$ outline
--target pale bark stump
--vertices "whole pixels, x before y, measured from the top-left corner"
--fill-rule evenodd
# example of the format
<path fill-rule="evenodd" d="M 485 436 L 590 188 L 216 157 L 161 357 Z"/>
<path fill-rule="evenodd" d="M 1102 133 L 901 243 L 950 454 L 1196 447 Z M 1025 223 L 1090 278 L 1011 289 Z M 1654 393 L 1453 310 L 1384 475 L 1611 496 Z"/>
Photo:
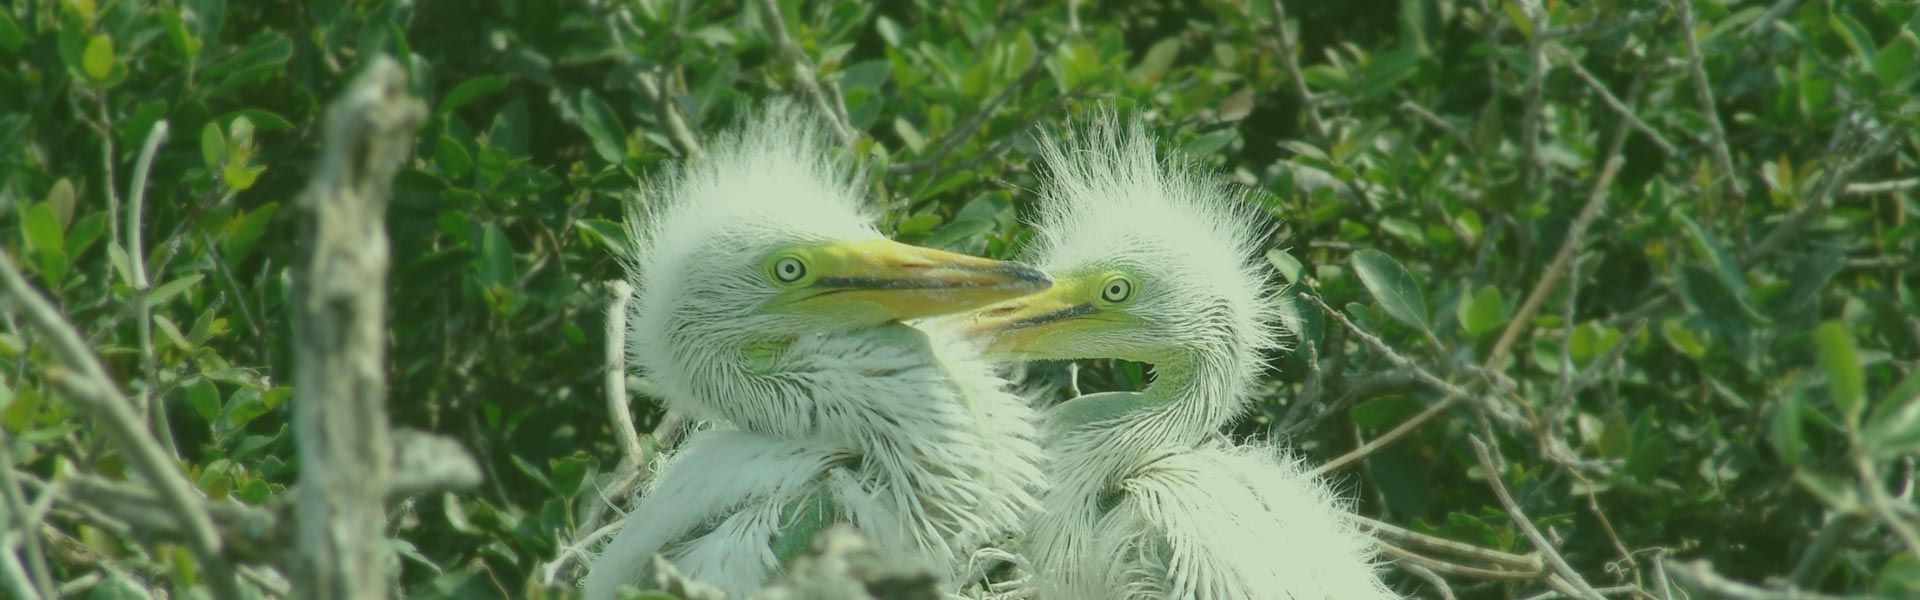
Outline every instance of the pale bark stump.
<path fill-rule="evenodd" d="M 384 220 L 392 178 L 410 153 L 414 129 L 426 115 L 424 105 L 409 96 L 403 69 L 385 56 L 374 58 L 328 111 L 316 170 L 299 202 L 304 218 L 302 242 L 309 256 L 295 280 L 295 434 L 301 463 L 297 493 L 298 546 L 290 565 L 299 597 L 375 600 L 387 597 L 391 587 L 386 546 L 384 503 L 393 477 L 393 450 L 385 405 L 386 296 L 389 250 Z"/>

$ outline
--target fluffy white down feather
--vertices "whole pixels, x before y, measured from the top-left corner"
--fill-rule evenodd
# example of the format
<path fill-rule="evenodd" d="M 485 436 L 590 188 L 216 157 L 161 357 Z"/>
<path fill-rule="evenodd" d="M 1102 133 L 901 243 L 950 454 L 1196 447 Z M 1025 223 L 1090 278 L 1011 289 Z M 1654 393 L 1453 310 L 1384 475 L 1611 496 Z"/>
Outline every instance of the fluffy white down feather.
<path fill-rule="evenodd" d="M 1249 405 L 1264 351 L 1276 348 L 1281 325 L 1270 273 L 1259 258 L 1263 219 L 1226 186 L 1181 162 L 1158 160 L 1153 141 L 1138 122 L 1123 128 L 1110 114 L 1068 141 L 1049 140 L 1042 144 L 1047 167 L 1037 245 L 1030 258 L 1057 278 L 1118 270 L 1137 280 L 1133 300 L 1122 307 L 1131 325 L 1099 329 L 1062 343 L 1078 358 L 1117 358 L 1154 363 L 1157 377 L 1145 391 L 1099 394 L 1070 401 L 1135 407 L 1124 413 L 1087 423 L 1050 422 L 1045 431 L 1050 486 L 1024 537 L 1039 599 L 1066 600 L 1125 598 L 1327 600 L 1368 600 L 1398 598 L 1377 578 L 1371 538 L 1340 517 L 1346 504 L 1275 445 L 1235 445 L 1209 441 Z"/>
<path fill-rule="evenodd" d="M 758 309 L 772 295 L 756 266 L 785 245 L 881 239 L 861 201 L 849 170 L 835 162 L 817 126 L 792 105 L 776 103 L 710 145 L 707 157 L 684 165 L 647 191 L 647 204 L 633 214 L 635 299 L 628 363 L 655 384 L 669 408 L 715 425 L 677 452 L 628 517 L 629 525 L 605 546 L 584 580 L 588 600 L 612 599 L 621 584 L 650 584 L 651 555 L 661 552 L 688 576 L 745 597 L 778 572 L 770 538 L 783 526 L 781 508 L 812 493 L 826 491 L 841 514 L 887 552 L 924 563 L 947 577 L 963 556 L 1019 524 L 1042 484 L 1033 413 L 967 342 L 897 324 L 853 327 L 825 316 L 772 315 Z"/>

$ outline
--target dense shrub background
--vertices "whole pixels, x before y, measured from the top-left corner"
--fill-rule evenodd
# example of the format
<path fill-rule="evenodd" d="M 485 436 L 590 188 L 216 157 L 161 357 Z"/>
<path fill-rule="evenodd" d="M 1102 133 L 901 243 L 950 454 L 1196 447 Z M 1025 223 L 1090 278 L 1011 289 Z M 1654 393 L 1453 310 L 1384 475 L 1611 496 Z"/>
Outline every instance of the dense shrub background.
<path fill-rule="evenodd" d="M 1034 185 L 1032 132 L 1074 122 L 1105 101 L 1150 117 L 1163 142 L 1238 180 L 1281 221 L 1269 256 L 1299 294 L 1316 295 L 1420 368 L 1470 392 L 1430 422 L 1337 476 L 1369 517 L 1481 546 L 1524 552 L 1532 548 L 1496 501 L 1467 439 L 1487 439 L 1505 464 L 1498 476 L 1571 564 L 1598 587 L 1636 583 L 1660 597 L 1659 559 L 1706 559 L 1719 574 L 1754 585 L 1920 597 L 1914 452 L 1920 448 L 1920 201 L 1914 84 L 1920 77 L 1920 7 L 1909 1 L 1695 1 L 1684 14 L 1675 3 L 1472 0 L 1290 2 L 1284 48 L 1270 2 L 1207 0 L 970 3 L 778 1 L 787 34 L 843 103 L 889 232 L 907 242 L 999 257 L 1018 250 Z M 401 501 L 391 517 L 404 590 L 421 597 L 552 596 L 537 578 L 618 458 L 602 400 L 604 282 L 617 278 L 621 196 L 684 151 L 666 121 L 680 117 L 700 137 L 797 81 L 755 1 L 289 2 L 30 0 L 0 7 L 0 245 L 87 335 L 126 387 L 155 397 L 185 469 L 208 495 L 256 505 L 283 501 L 294 475 L 288 266 L 299 256 L 292 200 L 310 172 L 321 106 L 376 52 L 399 57 L 431 111 L 391 203 L 391 411 L 397 423 L 456 436 L 481 458 L 488 478 L 481 490 Z M 1338 457 L 1447 397 L 1303 300 L 1297 352 L 1276 359 L 1270 392 L 1234 435 L 1285 435 L 1315 462 Z M 9 466 L 33 482 L 81 472 L 123 477 L 122 459 L 48 382 L 51 357 L 10 317 L 0 333 L 0 416 Z M 121 536 L 62 497 L 40 531 L 17 531 L 32 493 L 8 498 L 10 540 L 45 543 L 55 578 L 178 590 L 196 585 L 188 553 Z M 1562 279 L 1527 320 L 1512 320 L 1554 261 L 1615 147 L 1623 160 Z M 148 177 L 142 246 L 130 247 L 126 219 L 138 146 L 159 119 L 172 128 Z M 1447 577 L 1462 598 L 1530 597 L 1543 585 Z M 1080 376 L 1086 391 L 1138 385 L 1141 366 L 1093 363 Z M 133 304 L 152 306 L 153 371 L 144 369 Z M 1404 592 L 1437 598 L 1433 584 L 1395 568 L 1388 577 Z M 153 289 L 135 293 L 129 254 L 143 253 Z M 632 403 L 644 432 L 662 417 L 644 395 Z M 1037 374 L 1064 383 L 1057 364 Z"/>

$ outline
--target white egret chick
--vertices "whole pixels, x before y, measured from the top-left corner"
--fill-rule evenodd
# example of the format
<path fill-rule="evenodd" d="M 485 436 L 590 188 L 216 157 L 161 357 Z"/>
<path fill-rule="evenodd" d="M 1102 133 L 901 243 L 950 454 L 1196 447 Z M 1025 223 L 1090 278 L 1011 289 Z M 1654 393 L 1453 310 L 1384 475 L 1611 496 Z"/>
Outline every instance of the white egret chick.
<path fill-rule="evenodd" d="M 661 554 L 687 576 L 744 598 L 766 583 L 814 532 L 833 522 L 851 523 L 888 554 L 920 564 L 949 579 L 960 559 L 995 535 L 1017 528 L 1040 486 L 1039 452 L 1030 409 L 968 344 L 923 333 L 900 321 L 970 309 L 1044 289 L 1051 279 L 1031 267 L 899 244 L 883 237 L 861 206 L 861 192 L 850 169 L 835 161 L 816 124 L 790 105 L 775 103 L 649 189 L 646 206 L 629 217 L 635 254 L 630 266 L 637 293 L 630 321 L 630 365 L 653 382 L 670 408 L 718 426 L 693 435 L 660 469 L 622 529 L 591 565 L 584 587 L 589 600 L 612 599 L 621 585 L 650 583 L 652 556 Z"/>
<path fill-rule="evenodd" d="M 1228 444 L 1215 434 L 1247 409 L 1265 351 L 1277 348 L 1279 325 L 1271 277 L 1258 259 L 1263 219 L 1224 184 L 1182 163 L 1157 161 L 1153 141 L 1137 122 L 1124 130 L 1109 116 L 1085 130 L 1080 143 L 1043 142 L 1046 167 L 1032 261 L 1057 279 L 1053 289 L 945 320 L 990 341 L 990 356 L 1028 360 L 1121 359 L 1152 364 L 1155 377 L 1143 391 L 1099 393 L 1072 399 L 1052 409 L 1041 428 L 1050 487 L 1030 522 L 1023 543 L 1039 598 L 1058 600 L 1126 598 L 1348 600 L 1395 598 L 1375 575 L 1372 540 L 1340 517 L 1343 502 L 1277 446 Z"/>

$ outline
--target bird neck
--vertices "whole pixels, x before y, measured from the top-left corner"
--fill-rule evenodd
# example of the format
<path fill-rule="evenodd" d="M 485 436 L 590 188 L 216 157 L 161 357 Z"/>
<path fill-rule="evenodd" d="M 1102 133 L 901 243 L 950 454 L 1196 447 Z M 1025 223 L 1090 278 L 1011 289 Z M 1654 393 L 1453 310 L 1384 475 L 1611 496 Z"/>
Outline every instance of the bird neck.
<path fill-rule="evenodd" d="M 1170 434 L 1169 441 L 1187 447 L 1197 444 L 1236 418 L 1244 401 L 1245 375 L 1241 374 L 1235 361 L 1222 357 L 1195 352 L 1178 354 L 1154 363 L 1155 379 L 1141 392 L 1149 404 L 1133 418 L 1155 422 Z"/>
<path fill-rule="evenodd" d="M 1143 462 L 1170 453 L 1184 452 L 1200 445 L 1235 417 L 1245 402 L 1245 382 L 1249 379 L 1237 362 L 1201 353 L 1172 355 L 1154 362 L 1155 378 L 1143 391 L 1094 394 L 1072 399 L 1055 409 L 1049 417 L 1049 444 L 1058 460 L 1055 464 L 1091 485 L 1104 486 L 1113 478 L 1124 476 Z"/>

